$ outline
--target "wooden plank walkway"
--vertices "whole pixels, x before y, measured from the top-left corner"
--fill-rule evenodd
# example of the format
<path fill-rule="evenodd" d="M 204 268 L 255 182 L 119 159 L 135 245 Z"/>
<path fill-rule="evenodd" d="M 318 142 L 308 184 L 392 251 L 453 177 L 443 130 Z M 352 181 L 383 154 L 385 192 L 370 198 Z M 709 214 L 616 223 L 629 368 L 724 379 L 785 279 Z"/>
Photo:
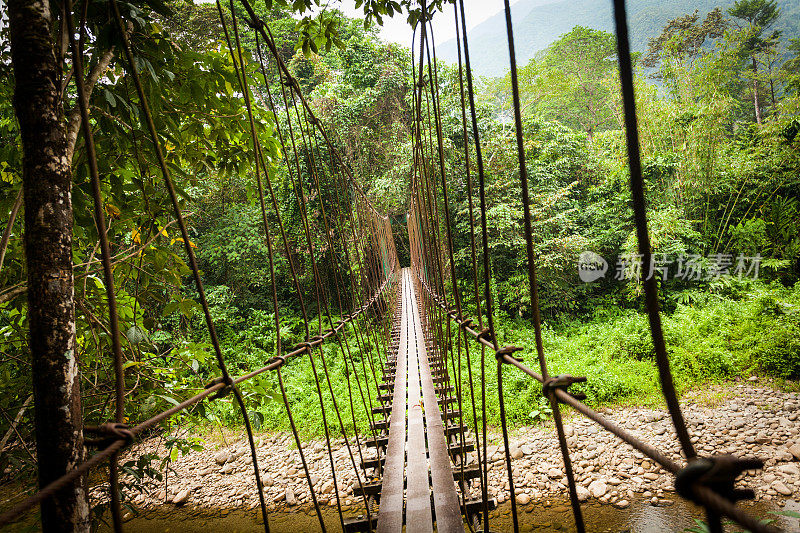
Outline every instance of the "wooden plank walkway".
<path fill-rule="evenodd" d="M 405 521 L 407 533 L 428 533 L 434 531 L 434 519 L 437 532 L 464 532 L 464 526 L 442 419 L 427 353 L 421 320 L 410 270 L 404 269 L 402 275 L 402 308 L 400 342 L 395 364 L 393 396 L 386 457 L 381 489 L 381 496 L 377 527 L 379 533 L 402 532 L 403 504 L 405 499 Z M 406 489 L 404 499 L 404 476 Z"/>
<path fill-rule="evenodd" d="M 401 316 L 401 326 L 400 337 L 395 366 L 395 381 L 389 427 L 389 440 L 386 451 L 386 459 L 384 463 L 382 486 L 382 494 L 379 511 L 378 531 L 402 531 L 404 506 L 404 477 L 406 433 L 406 365 L 408 338 L 407 316 L 404 312 Z M 403 302 L 405 302 L 405 282 L 403 288 Z"/>

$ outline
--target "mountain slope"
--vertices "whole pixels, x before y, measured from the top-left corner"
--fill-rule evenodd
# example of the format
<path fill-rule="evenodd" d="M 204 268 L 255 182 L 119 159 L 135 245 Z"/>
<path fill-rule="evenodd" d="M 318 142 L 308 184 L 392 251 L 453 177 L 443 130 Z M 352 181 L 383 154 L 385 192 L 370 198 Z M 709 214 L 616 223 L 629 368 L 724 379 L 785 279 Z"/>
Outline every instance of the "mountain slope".
<path fill-rule="evenodd" d="M 518 64 L 523 65 L 539 51 L 544 49 L 561 35 L 568 32 L 577 25 L 613 32 L 612 2 L 606 0 L 521 0 L 512 6 Z M 733 0 L 629 0 L 627 4 L 632 45 L 635 51 L 645 51 L 650 38 L 658 36 L 666 23 L 670 20 L 698 9 L 702 17 L 717 5 L 725 9 L 733 4 Z M 473 69 L 480 75 L 493 76 L 503 75 L 508 70 L 508 54 L 504 13 L 500 12 L 473 28 L 469 33 L 470 55 Z M 800 0 L 777 0 L 783 12 L 775 28 L 783 30 L 783 39 L 800 35 Z M 437 56 L 448 62 L 457 62 L 456 40 L 449 40 L 437 46 Z"/>

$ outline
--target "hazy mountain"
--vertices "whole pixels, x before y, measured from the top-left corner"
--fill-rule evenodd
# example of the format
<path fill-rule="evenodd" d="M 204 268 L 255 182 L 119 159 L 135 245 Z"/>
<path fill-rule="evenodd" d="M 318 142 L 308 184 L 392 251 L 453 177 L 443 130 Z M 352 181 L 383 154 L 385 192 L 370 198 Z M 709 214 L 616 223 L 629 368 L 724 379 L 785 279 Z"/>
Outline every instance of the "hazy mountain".
<path fill-rule="evenodd" d="M 608 0 L 521 0 L 512 6 L 512 13 L 517 56 L 520 66 L 525 64 L 537 52 L 544 49 L 561 35 L 568 32 L 577 25 L 613 32 L 612 2 Z M 633 48 L 637 51 L 646 51 L 648 39 L 659 35 L 665 24 L 670 20 L 698 9 L 703 16 L 716 6 L 726 8 L 733 4 L 734 0 L 628 0 L 629 24 Z M 504 13 L 500 12 L 469 31 L 470 55 L 473 69 L 480 75 L 497 76 L 504 74 L 508 68 L 508 54 Z M 800 0 L 778 0 L 782 15 L 776 28 L 783 30 L 783 39 L 800 36 Z M 457 62 L 456 41 L 450 39 L 437 47 L 437 56 L 449 62 Z"/>

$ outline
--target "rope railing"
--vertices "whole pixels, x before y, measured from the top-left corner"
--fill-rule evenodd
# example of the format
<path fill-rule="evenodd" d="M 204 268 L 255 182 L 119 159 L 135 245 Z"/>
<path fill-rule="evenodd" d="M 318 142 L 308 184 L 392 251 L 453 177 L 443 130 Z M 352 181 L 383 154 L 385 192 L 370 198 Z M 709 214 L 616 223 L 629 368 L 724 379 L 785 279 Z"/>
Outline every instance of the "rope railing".
<path fill-rule="evenodd" d="M 571 407 L 649 458 L 674 475 L 680 474 L 684 468 L 652 446 L 634 436 L 582 402 L 564 388 L 559 386 L 550 389 L 558 402 Z M 429 296 L 451 320 L 467 333 L 481 346 L 495 351 L 496 357 L 504 363 L 515 367 L 527 375 L 543 384 L 547 381 L 543 376 L 528 367 L 511 354 L 524 349 L 516 346 L 496 347 L 485 332 L 475 328 L 471 319 L 460 316 L 453 309 L 448 309 L 443 299 L 432 292 L 427 284 L 418 276 L 419 281 Z M 696 497 L 719 512 L 738 522 L 739 524 L 755 531 L 778 531 L 774 528 L 767 526 L 724 498 L 719 497 L 715 491 L 705 486 L 692 487 Z M 760 468 L 762 461 L 748 459 L 747 464 L 750 468 Z"/>
<path fill-rule="evenodd" d="M 137 438 L 158 424 L 214 395 L 218 394 L 231 385 L 238 385 L 268 371 L 280 369 L 289 359 L 308 353 L 311 348 L 319 346 L 367 311 L 383 294 L 386 290 L 396 283 L 395 278 L 397 274 L 393 273 L 366 304 L 361 306 L 356 312 L 340 321 L 337 325 L 308 343 L 303 343 L 280 358 L 271 358 L 269 363 L 260 368 L 232 379 L 229 386 L 218 377 L 205 387 L 203 391 L 173 406 L 130 428 L 120 426 L 103 428 L 103 432 L 112 434 L 119 433 L 119 437 L 115 439 L 103 449 L 62 477 L 0 515 L 0 527 L 6 526 L 22 514 L 94 468 L 102 464 L 112 456 L 133 444 L 133 439 Z"/>

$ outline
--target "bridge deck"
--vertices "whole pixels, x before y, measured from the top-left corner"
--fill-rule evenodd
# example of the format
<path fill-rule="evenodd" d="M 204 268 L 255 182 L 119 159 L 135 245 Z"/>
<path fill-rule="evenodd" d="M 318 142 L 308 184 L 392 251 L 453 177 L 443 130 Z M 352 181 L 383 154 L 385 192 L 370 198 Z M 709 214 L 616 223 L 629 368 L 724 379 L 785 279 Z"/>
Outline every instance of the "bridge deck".
<path fill-rule="evenodd" d="M 400 343 L 395 363 L 393 396 L 386 457 L 382 483 L 377 529 L 379 533 L 401 531 L 403 516 L 404 465 L 407 488 L 405 498 L 405 512 L 406 532 L 432 532 L 435 518 L 437 532 L 465 531 L 445 435 L 443 422 L 427 352 L 419 310 L 409 269 L 404 269 L 402 277 L 402 309 Z"/>
<path fill-rule="evenodd" d="M 392 402 L 393 407 L 389 423 L 389 440 L 386 451 L 386 458 L 384 464 L 381 502 L 379 510 L 380 518 L 378 524 L 379 530 L 386 531 L 402 531 L 404 504 L 404 477 L 406 433 L 406 364 L 408 337 L 407 316 L 404 312 L 401 316 L 400 339 L 396 357 L 396 376 Z"/>

